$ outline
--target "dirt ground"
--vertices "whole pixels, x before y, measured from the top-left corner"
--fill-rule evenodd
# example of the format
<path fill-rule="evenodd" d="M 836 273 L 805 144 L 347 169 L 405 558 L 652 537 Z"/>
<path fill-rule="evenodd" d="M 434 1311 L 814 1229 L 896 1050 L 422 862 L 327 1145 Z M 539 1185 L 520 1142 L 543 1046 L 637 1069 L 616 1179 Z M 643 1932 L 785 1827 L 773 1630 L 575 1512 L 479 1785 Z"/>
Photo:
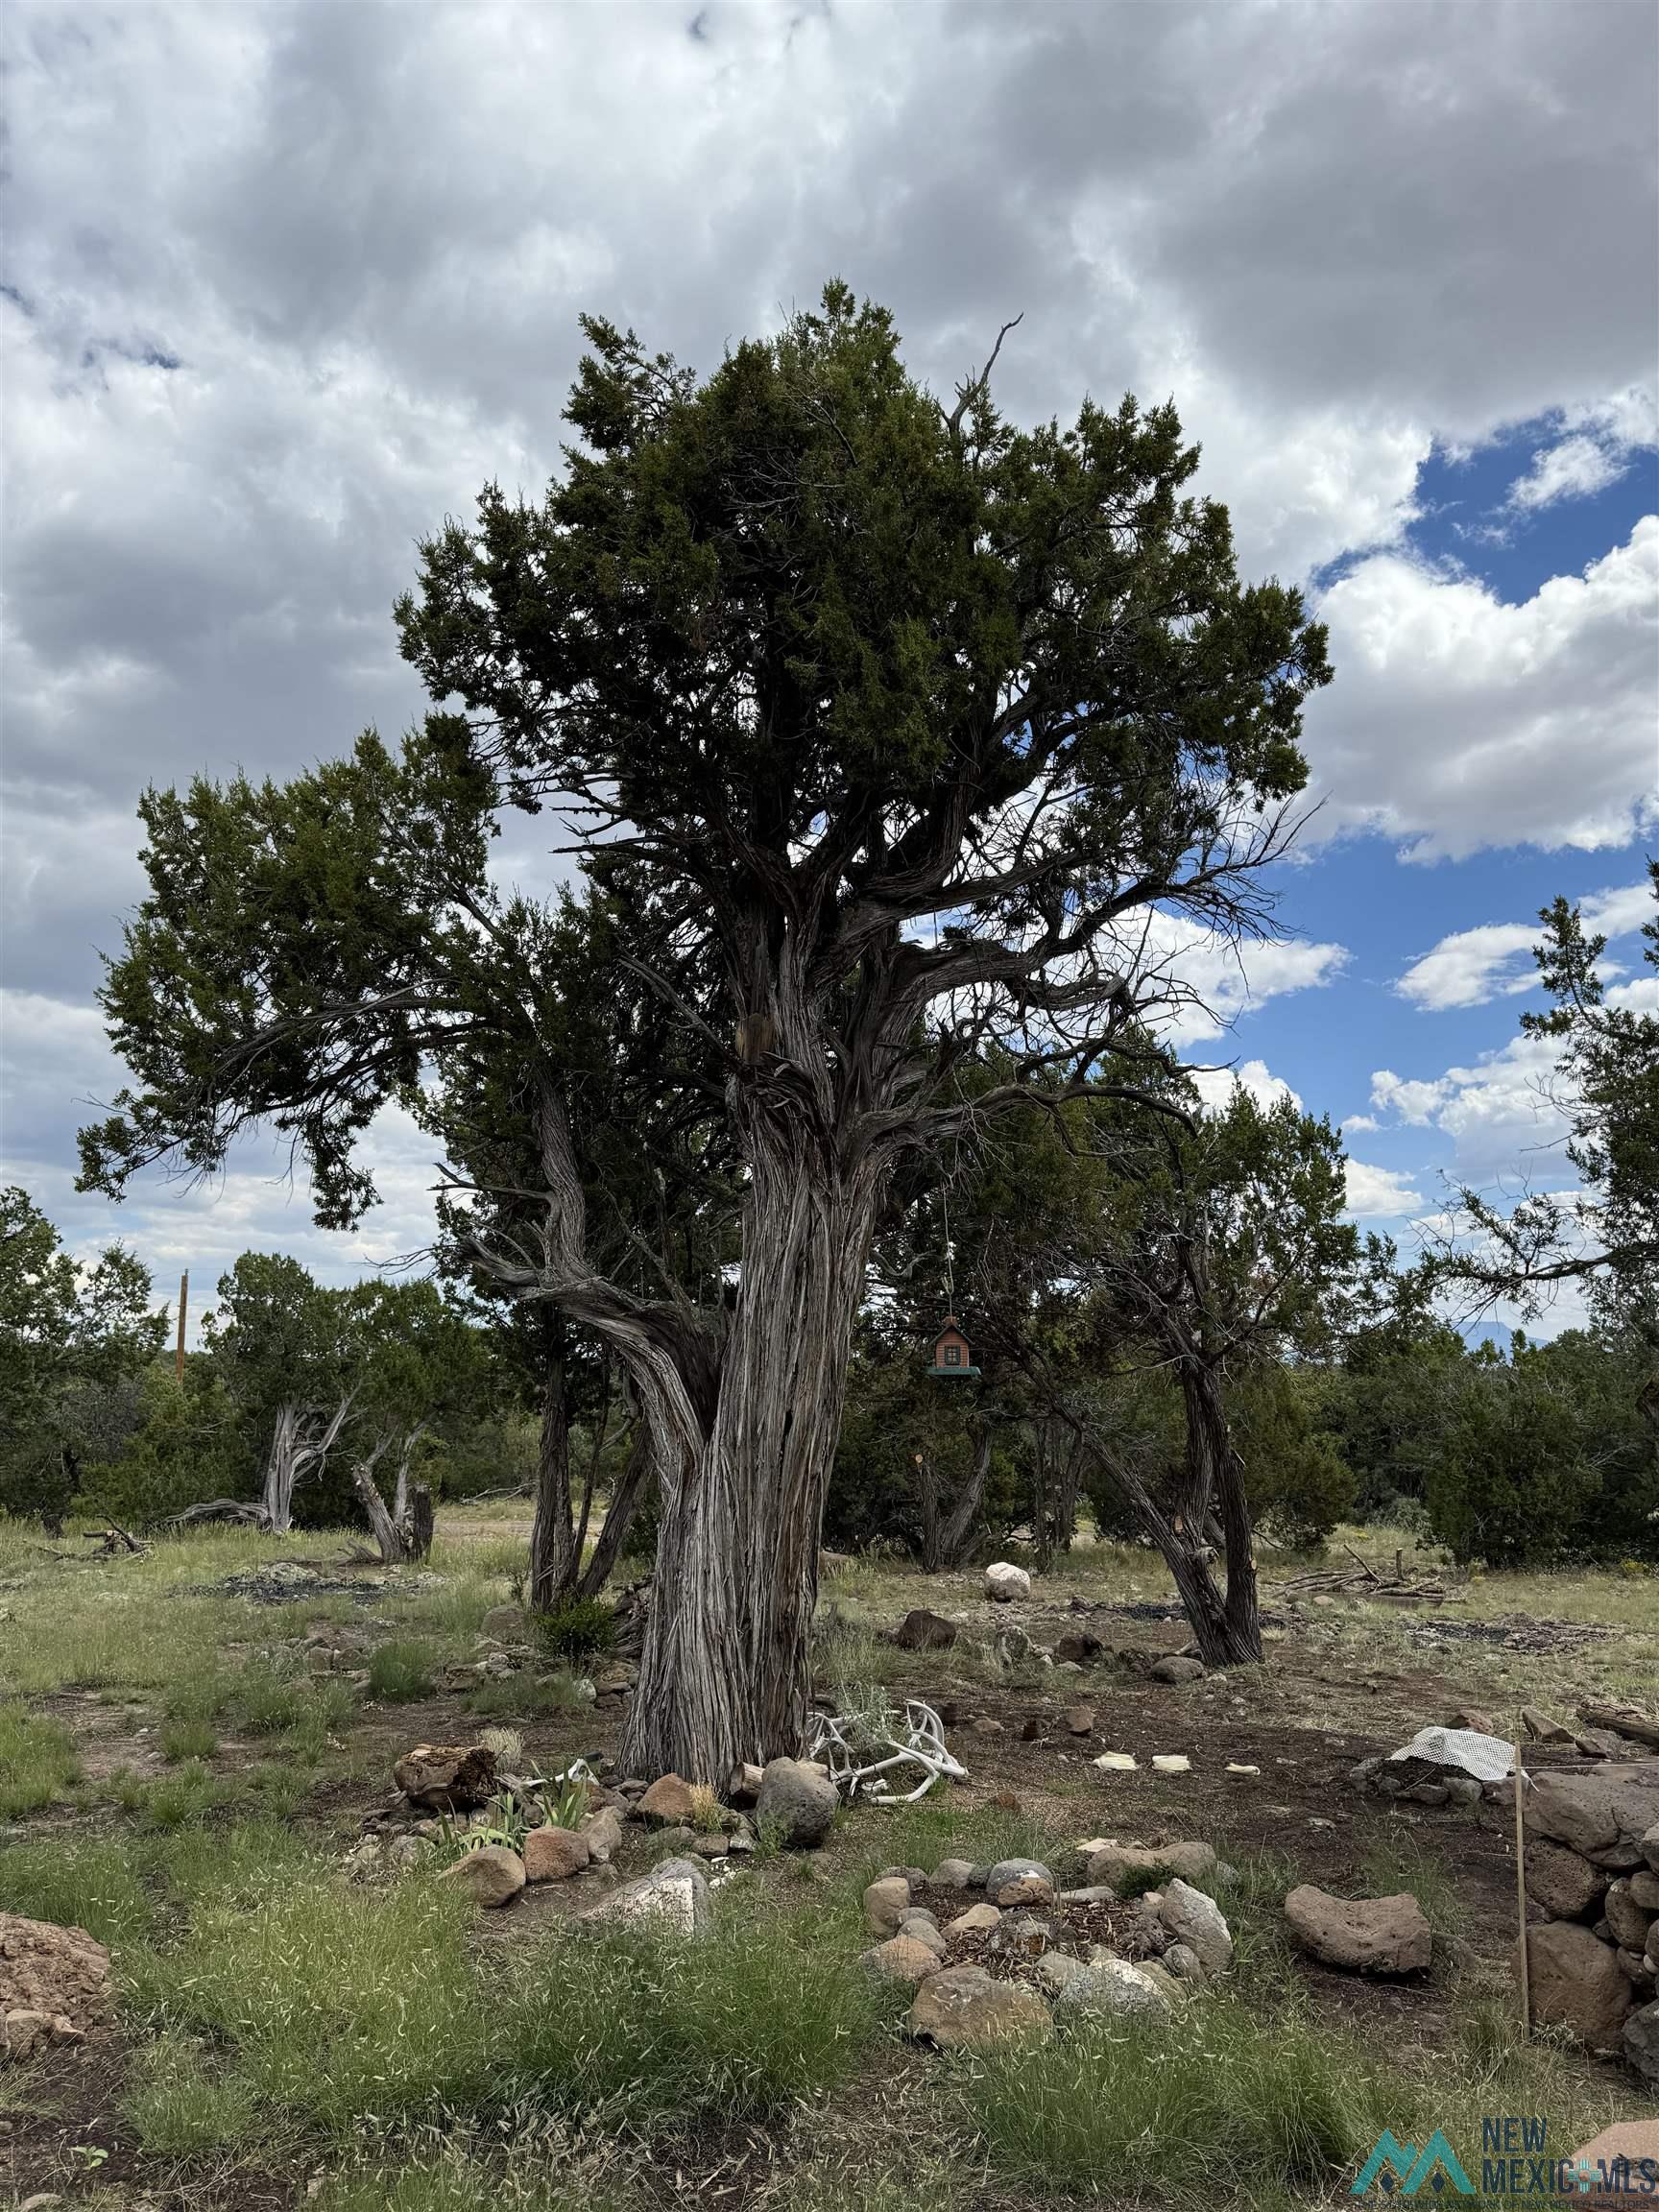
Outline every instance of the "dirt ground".
<path fill-rule="evenodd" d="M 939 1711 L 969 1778 L 950 1790 L 951 1806 L 1014 1808 L 1064 1837 L 1158 1842 L 1199 1837 L 1233 1863 L 1272 1861 L 1291 1880 L 1358 1893 L 1403 1853 L 1431 1859 L 1449 1886 L 1448 1966 L 1419 1984 L 1359 1981 L 1306 1962 L 1301 1971 L 1311 2007 L 1393 2049 L 1431 2054 L 1449 2034 L 1454 1988 L 1507 1995 L 1516 1920 L 1514 1844 L 1507 1819 L 1484 1809 L 1397 1807 L 1359 1792 L 1349 1779 L 1354 1765 L 1468 1707 L 1510 1736 L 1523 1702 L 1567 1716 L 1583 1697 L 1659 1689 L 1659 1584 L 1614 1593 L 1580 1580 L 1515 1593 L 1496 1582 L 1421 1615 L 1360 1602 L 1270 1604 L 1267 1664 L 1172 1688 L 1147 1677 L 1150 1660 L 1187 1646 L 1187 1630 L 1144 1556 L 1102 1551 L 1038 1582 L 1032 1601 L 992 1606 L 977 1576 L 932 1577 L 861 1565 L 826 1582 L 821 1604 L 820 1694 L 877 1674 L 898 1698 L 922 1695 Z M 25 2097 L 0 2078 L 0 2182 L 19 2203 L 36 2189 L 117 2212 L 226 2212 L 304 2204 L 306 2176 L 200 2162 L 165 2171 L 140 2153 L 121 2111 L 128 2048 L 118 2031 L 60 2058 Z M 304 1778 L 292 1818 L 342 1853 L 389 1801 L 391 1762 L 413 1743 L 469 1741 L 479 1727 L 457 1688 L 397 1706 L 359 1700 L 325 1760 Z M 118 1828 L 122 1816 L 101 1789 L 115 1774 L 145 1778 L 158 1771 L 156 1690 L 110 1687 L 34 1690 L 27 1709 L 62 1719 L 77 1741 L 84 1780 L 62 1800 L 13 1823 L 5 1839 L 78 1837 Z M 824 2143 L 825 2114 L 803 2113 L 785 2132 L 706 2131 L 650 2166 L 648 2200 L 722 2206 L 793 2204 L 779 2176 Z M 506 1597 L 506 1577 L 471 1564 L 487 1553 L 497 1564 L 524 1530 L 520 1517 L 504 1510 L 445 1519 L 432 1568 L 450 1593 L 463 1575 L 481 1605 Z M 612 1701 L 584 1711 L 501 1719 L 523 1733 L 528 1762 L 552 1771 L 576 1755 L 613 1762 L 623 1712 Z M 826 1879 L 855 1880 L 883 1861 L 881 1810 L 854 1810 L 821 1855 Z M 1077 1672 L 996 1656 L 996 1639 L 1012 1631 L 1041 1647 L 1081 1630 L 1100 1640 L 1102 1655 Z M 880 2082 L 864 2085 L 889 2118 L 925 2090 L 926 2060 L 903 2047 L 883 2053 Z M 924 1604 L 958 1622 L 954 1649 L 910 1654 L 884 1640 L 910 1606 Z M 393 1589 L 338 1601 L 363 1635 L 421 1633 Z M 271 1760 L 270 1744 L 222 1736 L 208 1765 L 230 1785 Z M 544 1889 L 488 1931 L 495 1941 L 533 1932 L 544 1912 L 569 1910 L 574 1892 Z M 1633 2117 L 1653 2109 L 1627 2078 L 1601 2069 L 1612 2108 Z M 256 1647 L 268 1609 L 240 1603 L 234 1647 Z M 1026 2204 L 986 2180 L 962 2204 Z M 1103 1772 L 1092 1764 L 1106 1749 L 1133 1754 L 1136 1770 Z M 1190 1770 L 1161 1774 L 1151 1760 L 1183 1753 Z M 648 1848 L 632 1831 L 623 1874 Z M 1092 1713 L 1086 1734 L 1067 1719 L 1079 1705 Z"/>

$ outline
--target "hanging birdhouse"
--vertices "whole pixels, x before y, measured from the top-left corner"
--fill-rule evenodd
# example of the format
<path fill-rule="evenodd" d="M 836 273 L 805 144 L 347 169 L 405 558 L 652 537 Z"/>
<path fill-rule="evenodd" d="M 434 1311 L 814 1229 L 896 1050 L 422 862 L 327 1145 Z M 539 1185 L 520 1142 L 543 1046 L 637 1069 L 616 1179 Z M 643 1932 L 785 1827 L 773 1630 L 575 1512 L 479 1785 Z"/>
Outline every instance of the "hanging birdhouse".
<path fill-rule="evenodd" d="M 956 1317 L 952 1314 L 947 1317 L 944 1327 L 934 1345 L 932 1364 L 929 1370 L 930 1376 L 950 1379 L 978 1377 L 980 1369 L 973 1363 L 971 1349 L 957 1323 Z"/>

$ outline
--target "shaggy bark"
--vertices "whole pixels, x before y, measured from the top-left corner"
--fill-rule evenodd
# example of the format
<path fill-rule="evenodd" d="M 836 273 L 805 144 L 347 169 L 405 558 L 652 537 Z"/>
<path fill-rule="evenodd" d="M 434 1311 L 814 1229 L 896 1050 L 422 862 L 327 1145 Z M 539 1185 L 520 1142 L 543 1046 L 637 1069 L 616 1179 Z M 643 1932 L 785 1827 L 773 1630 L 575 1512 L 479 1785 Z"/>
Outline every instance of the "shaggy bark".
<path fill-rule="evenodd" d="M 292 1527 L 292 1496 L 299 1483 L 322 1468 L 351 1410 L 354 1394 L 348 1394 L 330 1415 L 326 1409 L 285 1401 L 276 1413 L 261 1498 L 266 1526 L 276 1534 L 286 1534 Z"/>
<path fill-rule="evenodd" d="M 922 1527 L 921 1565 L 926 1573 L 950 1572 L 960 1565 L 968 1550 L 978 1522 L 992 1459 L 992 1433 L 989 1422 L 975 1424 L 969 1474 L 949 1511 L 942 1514 L 937 1468 L 930 1455 L 918 1455 L 918 1482 Z"/>
<path fill-rule="evenodd" d="M 550 1611 L 572 1593 L 579 1556 L 571 1516 L 569 1470 L 569 1432 L 565 1369 L 562 1358 L 549 1360 L 543 1381 L 528 1582 L 528 1605 L 535 1612 Z"/>

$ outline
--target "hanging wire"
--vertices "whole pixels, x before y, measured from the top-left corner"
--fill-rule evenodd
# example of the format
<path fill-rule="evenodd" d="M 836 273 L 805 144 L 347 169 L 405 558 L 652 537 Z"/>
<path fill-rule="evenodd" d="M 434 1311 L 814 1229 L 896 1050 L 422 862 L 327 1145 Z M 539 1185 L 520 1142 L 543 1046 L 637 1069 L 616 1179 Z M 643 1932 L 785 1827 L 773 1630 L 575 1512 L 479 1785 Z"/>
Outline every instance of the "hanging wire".
<path fill-rule="evenodd" d="M 945 1253 L 947 1276 L 948 1312 L 954 1316 L 955 1307 L 953 1281 L 953 1258 L 949 1226 L 949 1182 L 941 1186 L 944 1218 Z"/>

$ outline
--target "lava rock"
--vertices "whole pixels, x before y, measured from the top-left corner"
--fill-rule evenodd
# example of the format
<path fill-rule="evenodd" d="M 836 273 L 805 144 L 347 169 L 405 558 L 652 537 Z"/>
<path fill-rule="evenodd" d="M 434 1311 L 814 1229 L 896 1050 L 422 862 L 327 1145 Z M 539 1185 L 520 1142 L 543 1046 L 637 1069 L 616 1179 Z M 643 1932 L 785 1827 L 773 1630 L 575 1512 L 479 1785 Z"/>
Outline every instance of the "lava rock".
<path fill-rule="evenodd" d="M 839 1803 L 834 1784 L 823 1765 L 781 1757 L 766 1764 L 757 1805 L 757 1822 L 760 1827 L 775 1826 L 787 1847 L 807 1848 L 821 1844 L 828 1835 Z"/>
<path fill-rule="evenodd" d="M 1527 1929 L 1527 1939 L 1531 2003 L 1535 2023 L 1564 2027 L 1589 2049 L 1600 2051 L 1618 2050 L 1632 2003 L 1631 1986 L 1620 1967 L 1614 1950 L 1578 1923 L 1554 1922 Z"/>

